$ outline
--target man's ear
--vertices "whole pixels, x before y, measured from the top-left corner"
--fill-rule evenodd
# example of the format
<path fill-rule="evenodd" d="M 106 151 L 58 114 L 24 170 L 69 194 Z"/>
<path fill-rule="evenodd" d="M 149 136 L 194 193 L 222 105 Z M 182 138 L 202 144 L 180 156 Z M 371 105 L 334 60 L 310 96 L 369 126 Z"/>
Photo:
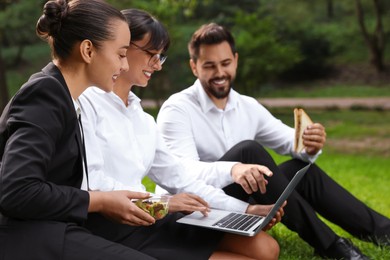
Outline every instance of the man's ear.
<path fill-rule="evenodd" d="M 194 75 L 194 76 L 198 77 L 197 69 L 196 68 L 196 64 L 193 59 L 190 59 L 189 62 L 191 69 Z"/>
<path fill-rule="evenodd" d="M 95 50 L 94 49 L 93 43 L 89 40 L 83 40 L 80 44 L 80 53 L 81 57 L 85 62 L 89 64 L 91 61 Z"/>
<path fill-rule="evenodd" d="M 238 58 L 239 56 L 237 52 L 234 54 L 235 66 L 237 70 L 238 62 Z"/>

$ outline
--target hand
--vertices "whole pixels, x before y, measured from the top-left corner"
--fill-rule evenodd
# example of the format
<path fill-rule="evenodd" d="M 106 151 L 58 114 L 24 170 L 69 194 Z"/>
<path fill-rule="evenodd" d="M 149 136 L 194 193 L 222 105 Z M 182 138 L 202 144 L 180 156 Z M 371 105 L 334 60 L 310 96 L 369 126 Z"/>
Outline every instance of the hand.
<path fill-rule="evenodd" d="M 306 153 L 310 155 L 314 155 L 318 153 L 323 147 L 325 143 L 326 139 L 326 134 L 325 129 L 322 125 L 318 123 L 314 123 L 306 128 L 303 134 L 303 143 L 305 146 Z"/>
<path fill-rule="evenodd" d="M 116 222 L 123 224 L 134 226 L 147 226 L 155 223 L 155 219 L 147 213 L 135 205 L 130 199 L 145 199 L 150 197 L 149 193 L 136 192 L 126 191 L 112 191 L 108 192 L 90 191 L 90 203 L 89 212 L 98 212 L 110 219 Z"/>
<path fill-rule="evenodd" d="M 269 178 L 273 173 L 265 166 L 253 164 L 244 164 L 238 163 L 233 166 L 231 172 L 232 178 L 234 182 L 242 186 L 246 193 L 251 194 L 259 190 L 263 195 L 266 191 L 266 186 L 268 183 L 264 176 L 266 174 Z"/>
<path fill-rule="evenodd" d="M 199 211 L 205 216 L 207 216 L 207 213 L 210 211 L 208 203 L 198 196 L 193 194 L 184 193 L 180 193 L 172 196 L 169 201 L 169 212 L 176 212 L 180 211 L 185 213 L 187 214 L 191 213 L 195 211 Z"/>
<path fill-rule="evenodd" d="M 246 213 L 263 216 L 265 216 L 269 213 L 273 206 L 274 205 L 249 205 L 247 209 Z M 265 231 L 269 230 L 274 226 L 281 221 L 281 219 L 284 215 L 284 210 L 283 208 L 287 205 L 287 201 L 286 200 L 278 210 L 275 215 L 272 219 L 263 229 Z"/>

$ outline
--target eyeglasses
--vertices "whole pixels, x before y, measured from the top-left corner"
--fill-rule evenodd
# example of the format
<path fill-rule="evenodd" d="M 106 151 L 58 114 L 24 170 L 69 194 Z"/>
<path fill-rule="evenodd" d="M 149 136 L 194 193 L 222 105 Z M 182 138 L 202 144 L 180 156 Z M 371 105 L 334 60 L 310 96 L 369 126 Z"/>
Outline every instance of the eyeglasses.
<path fill-rule="evenodd" d="M 159 62 L 160 62 L 160 65 L 164 65 L 162 64 L 166 61 L 167 57 L 166 55 L 157 53 L 153 53 L 149 51 L 144 49 L 136 44 L 132 42 L 130 44 L 135 46 L 135 47 L 148 54 L 149 56 L 150 54 L 150 60 L 149 58 L 148 64 L 151 68 L 153 66 Z"/>

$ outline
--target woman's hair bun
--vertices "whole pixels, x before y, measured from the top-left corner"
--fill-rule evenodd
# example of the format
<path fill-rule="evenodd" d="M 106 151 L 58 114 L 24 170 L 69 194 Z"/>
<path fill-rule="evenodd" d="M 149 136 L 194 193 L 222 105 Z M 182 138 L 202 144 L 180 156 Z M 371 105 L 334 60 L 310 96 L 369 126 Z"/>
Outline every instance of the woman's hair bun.
<path fill-rule="evenodd" d="M 37 33 L 41 38 L 46 39 L 50 36 L 54 37 L 60 33 L 61 29 L 61 24 L 64 18 L 67 16 L 68 6 L 67 0 L 53 0 L 47 2 L 44 6 L 42 15 L 39 19 L 37 23 L 37 28 L 36 26 Z"/>

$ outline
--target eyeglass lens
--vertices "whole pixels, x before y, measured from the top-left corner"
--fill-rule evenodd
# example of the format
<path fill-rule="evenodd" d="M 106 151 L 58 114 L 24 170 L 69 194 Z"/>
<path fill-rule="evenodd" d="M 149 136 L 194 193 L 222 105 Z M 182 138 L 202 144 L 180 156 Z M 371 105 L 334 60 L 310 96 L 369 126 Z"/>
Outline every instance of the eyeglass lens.
<path fill-rule="evenodd" d="M 167 57 L 167 56 L 160 54 L 155 54 L 150 58 L 149 63 L 150 67 L 151 66 L 155 65 L 159 60 L 160 64 L 160 66 L 161 64 L 162 66 L 165 61 Z"/>

